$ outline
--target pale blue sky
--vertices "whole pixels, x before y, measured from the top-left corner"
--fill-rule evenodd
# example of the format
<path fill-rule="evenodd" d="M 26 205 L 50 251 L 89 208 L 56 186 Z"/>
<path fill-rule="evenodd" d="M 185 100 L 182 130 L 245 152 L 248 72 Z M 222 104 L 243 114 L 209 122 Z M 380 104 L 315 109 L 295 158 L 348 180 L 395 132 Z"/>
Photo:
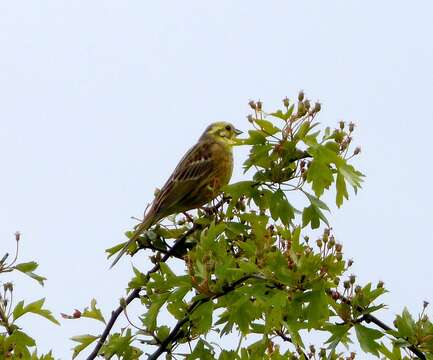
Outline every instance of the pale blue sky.
<path fill-rule="evenodd" d="M 331 217 L 337 238 L 344 244 L 346 255 L 355 259 L 354 271 L 362 281 L 383 280 L 391 292 L 385 298 L 390 310 L 381 316 L 389 322 L 406 305 L 416 313 L 424 299 L 433 301 L 432 234 L 431 152 L 433 121 L 433 26 L 431 20 L 433 6 L 430 1 L 228 1 L 72 1 L 53 0 L 29 1 L 0 1 L 0 152 L 2 160 L 0 223 L 1 253 L 13 250 L 15 229 L 23 232 L 20 260 L 37 260 L 41 265 L 39 272 L 49 278 L 44 289 L 21 277 L 16 280 L 16 297 L 31 300 L 46 296 L 48 306 L 56 315 L 86 306 L 95 296 L 107 315 L 116 304 L 130 275 L 130 259 L 123 259 L 118 267 L 109 272 L 103 249 L 123 239 L 123 232 L 133 224 L 129 216 L 140 216 L 154 189 L 162 184 L 186 149 L 193 144 L 210 121 L 225 119 L 246 130 L 249 99 L 260 98 L 270 107 L 278 105 L 284 96 L 294 97 L 300 88 L 324 105 L 319 120 L 331 126 L 341 119 L 358 123 L 356 142 L 364 149 L 357 165 L 367 176 L 364 189 L 340 210 L 333 210 Z M 39 319 L 22 323 L 36 337 L 43 352 L 53 347 L 58 358 L 71 358 L 69 336 L 102 331 L 100 326 L 87 320 L 64 322 L 60 328 Z M 245 152 L 237 151 L 237 180 Z"/>

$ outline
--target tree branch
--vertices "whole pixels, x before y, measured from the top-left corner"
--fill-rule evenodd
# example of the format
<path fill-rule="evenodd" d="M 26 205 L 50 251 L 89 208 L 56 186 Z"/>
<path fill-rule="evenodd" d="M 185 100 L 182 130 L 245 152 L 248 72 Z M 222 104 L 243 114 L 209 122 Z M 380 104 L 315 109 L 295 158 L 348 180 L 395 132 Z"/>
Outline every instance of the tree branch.
<path fill-rule="evenodd" d="M 247 280 L 255 276 L 251 275 L 246 275 L 225 287 L 223 291 L 219 293 L 209 297 L 195 301 L 188 307 L 186 316 L 178 321 L 171 331 L 169 335 L 162 341 L 158 348 L 153 354 L 149 356 L 147 360 L 156 360 L 162 354 L 168 350 L 168 346 L 179 336 L 182 326 L 188 321 L 191 314 L 198 306 L 209 301 L 214 300 L 227 294 L 236 289 L 237 286 Z"/>
<path fill-rule="evenodd" d="M 364 321 L 368 323 L 373 323 L 381 329 L 386 331 L 393 330 L 392 328 L 374 316 L 370 314 L 365 314 L 360 318 L 356 321 L 360 323 Z M 426 358 L 423 352 L 419 350 L 416 346 L 412 345 L 411 345 L 407 347 L 410 351 L 420 359 L 422 360 L 426 360 Z M 351 306 L 352 306 L 350 299 L 347 298 L 338 293 L 339 297 L 340 297 L 341 301 Z M 362 313 L 365 309 L 357 305 L 356 310 Z"/>
<path fill-rule="evenodd" d="M 125 300 L 125 304 L 121 304 L 117 309 L 113 311 L 111 317 L 99 339 L 95 347 L 91 353 L 87 358 L 87 360 L 91 360 L 95 359 L 106 340 L 109 334 L 117 319 L 122 312 L 124 308 L 128 305 L 135 299 L 139 298 L 139 294 L 142 288 L 137 288 L 132 291 Z M 180 237 L 170 249 L 170 250 L 166 252 L 160 262 L 154 265 L 146 274 L 146 278 L 149 279 L 151 274 L 159 270 L 160 268 L 160 264 L 167 261 L 177 250 L 178 247 L 184 243 L 188 236 L 195 232 L 197 229 L 201 228 L 201 225 L 194 224 L 194 226 Z"/>
<path fill-rule="evenodd" d="M 386 331 L 391 330 L 392 330 L 392 328 L 374 316 L 370 314 L 366 314 L 362 316 L 360 320 L 369 323 L 373 323 L 377 326 Z M 424 353 L 419 350 L 416 346 L 412 345 L 406 347 L 421 360 L 426 360 Z"/>

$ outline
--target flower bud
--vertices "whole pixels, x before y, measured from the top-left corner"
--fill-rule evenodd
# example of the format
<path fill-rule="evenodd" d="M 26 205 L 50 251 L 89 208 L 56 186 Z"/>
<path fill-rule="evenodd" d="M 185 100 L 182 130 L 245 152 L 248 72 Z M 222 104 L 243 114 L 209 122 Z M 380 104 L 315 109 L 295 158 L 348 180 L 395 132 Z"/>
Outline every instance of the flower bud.
<path fill-rule="evenodd" d="M 323 348 L 321 348 L 319 354 L 321 357 L 325 357 L 326 355 L 326 350 Z"/>
<path fill-rule="evenodd" d="M 345 126 L 345 122 L 344 121 L 340 121 L 339 123 L 339 127 L 342 131 L 343 130 Z"/>
<path fill-rule="evenodd" d="M 261 111 L 262 109 L 262 103 L 259 99 L 259 101 L 257 101 L 256 105 L 257 111 Z"/>
<path fill-rule="evenodd" d="M 301 102 L 301 103 L 298 104 L 297 117 L 299 117 L 299 118 L 305 115 L 307 111 L 304 105 L 305 104 Z"/>
<path fill-rule="evenodd" d="M 21 234 L 19 231 L 16 231 L 14 235 L 15 235 L 15 240 L 18 242 L 20 240 Z"/>
<path fill-rule="evenodd" d="M 290 103 L 288 98 L 287 97 L 283 99 L 283 104 L 286 108 L 290 106 L 289 105 Z"/>
<path fill-rule="evenodd" d="M 305 235 L 307 236 L 304 236 L 304 240 L 307 244 L 309 240 L 309 236 Z"/>
<path fill-rule="evenodd" d="M 362 291 L 362 287 L 358 285 L 355 287 L 355 293 L 358 294 Z"/>
<path fill-rule="evenodd" d="M 7 282 L 3 284 L 4 292 L 10 291 L 11 293 L 13 290 L 13 283 L 9 282 Z"/>
<path fill-rule="evenodd" d="M 357 155 L 361 152 L 361 148 L 360 147 L 356 147 L 354 150 L 353 154 L 356 155 Z"/>
<path fill-rule="evenodd" d="M 334 285 L 338 286 L 340 282 L 340 278 L 336 277 L 333 281 Z"/>
<path fill-rule="evenodd" d="M 350 274 L 349 280 L 351 284 L 354 284 L 356 281 L 356 276 L 352 274 L 351 276 Z"/>
<path fill-rule="evenodd" d="M 304 93 L 302 89 L 298 94 L 298 101 L 301 102 L 304 100 Z"/>
<path fill-rule="evenodd" d="M 342 253 L 340 252 L 339 251 L 336 255 L 336 259 L 339 261 L 341 261 L 343 257 Z"/>
<path fill-rule="evenodd" d="M 383 281 L 379 281 L 377 285 L 377 288 L 383 288 L 384 286 L 384 282 Z"/>
<path fill-rule="evenodd" d="M 309 111 L 309 110 L 311 106 L 310 102 L 308 99 L 304 101 L 304 106 L 307 111 Z"/>
<path fill-rule="evenodd" d="M 251 114 L 247 116 L 248 121 L 251 123 L 255 122 L 254 121 L 253 117 Z"/>
<path fill-rule="evenodd" d="M 254 110 L 258 109 L 256 107 L 256 103 L 252 100 L 250 100 L 248 104 L 249 104 L 250 107 Z"/>
<path fill-rule="evenodd" d="M 353 132 L 355 127 L 355 124 L 352 122 L 350 122 L 349 125 L 349 132 Z"/>
<path fill-rule="evenodd" d="M 351 259 L 349 259 L 347 265 L 349 267 L 351 267 L 353 265 L 354 261 Z"/>
<path fill-rule="evenodd" d="M 430 302 L 424 301 L 423 302 L 423 308 L 426 309 L 428 307 L 429 303 Z"/>
<path fill-rule="evenodd" d="M 316 243 L 319 248 L 321 248 L 323 244 L 322 240 L 321 239 L 317 239 L 319 240 L 316 240 Z"/>
<path fill-rule="evenodd" d="M 314 108 L 313 107 L 313 112 L 318 113 L 316 112 L 320 112 L 321 108 L 321 104 L 318 102 L 316 102 Z"/>
<path fill-rule="evenodd" d="M 350 289 L 351 286 L 350 281 L 344 281 L 343 283 L 343 287 L 346 289 Z"/>
<path fill-rule="evenodd" d="M 342 246 L 343 248 L 342 244 L 338 243 L 335 245 L 336 252 L 337 252 L 341 253 L 342 251 Z"/>
<path fill-rule="evenodd" d="M 312 354 L 315 354 L 316 353 L 316 349 L 315 349 L 314 345 L 310 345 L 309 349 Z"/>

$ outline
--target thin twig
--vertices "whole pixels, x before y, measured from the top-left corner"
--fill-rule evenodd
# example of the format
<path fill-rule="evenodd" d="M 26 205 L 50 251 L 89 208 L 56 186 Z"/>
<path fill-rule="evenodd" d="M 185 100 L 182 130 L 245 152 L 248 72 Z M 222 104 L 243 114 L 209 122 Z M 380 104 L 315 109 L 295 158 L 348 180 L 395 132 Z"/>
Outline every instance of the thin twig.
<path fill-rule="evenodd" d="M 128 305 L 134 300 L 138 298 L 141 290 L 141 288 L 137 288 L 132 291 L 125 300 L 123 305 L 120 305 L 117 309 L 113 311 L 111 317 L 99 339 L 95 347 L 91 353 L 87 358 L 87 360 L 91 360 L 95 359 L 106 340 L 109 334 L 117 319 L 127 305 Z M 146 278 L 149 279 L 151 274 L 154 273 L 160 269 L 161 263 L 166 262 L 174 253 L 181 244 L 185 242 L 186 238 L 202 226 L 195 224 L 192 228 L 182 235 L 175 243 L 172 247 L 163 257 L 160 262 L 154 265 L 146 274 Z"/>
<path fill-rule="evenodd" d="M 364 321 L 368 323 L 373 323 L 380 328 L 386 331 L 394 330 L 392 328 L 374 316 L 370 314 L 364 314 L 362 317 L 357 320 L 357 322 L 362 322 Z M 408 349 L 421 360 L 426 360 L 426 358 L 423 352 L 419 350 L 416 346 L 412 345 L 406 347 Z M 340 295 L 340 297 L 341 301 L 351 306 L 352 305 L 350 299 Z M 356 310 L 362 313 L 365 309 L 357 305 Z"/>
<path fill-rule="evenodd" d="M 277 330 L 276 333 L 281 339 L 292 344 L 294 344 L 291 338 L 286 335 L 282 330 Z M 302 353 L 303 357 L 304 355 L 305 360 L 308 360 L 308 358 L 307 356 L 302 349 L 298 346 L 297 347 L 297 351 L 301 353 Z"/>

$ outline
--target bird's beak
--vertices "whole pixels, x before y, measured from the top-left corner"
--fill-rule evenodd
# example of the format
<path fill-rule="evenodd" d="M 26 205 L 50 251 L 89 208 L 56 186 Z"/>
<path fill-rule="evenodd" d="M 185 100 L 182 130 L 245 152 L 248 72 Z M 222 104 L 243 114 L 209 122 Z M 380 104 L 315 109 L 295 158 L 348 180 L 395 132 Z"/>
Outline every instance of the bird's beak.
<path fill-rule="evenodd" d="M 235 128 L 234 131 L 235 134 L 238 135 L 242 134 L 243 132 L 242 131 Z"/>

